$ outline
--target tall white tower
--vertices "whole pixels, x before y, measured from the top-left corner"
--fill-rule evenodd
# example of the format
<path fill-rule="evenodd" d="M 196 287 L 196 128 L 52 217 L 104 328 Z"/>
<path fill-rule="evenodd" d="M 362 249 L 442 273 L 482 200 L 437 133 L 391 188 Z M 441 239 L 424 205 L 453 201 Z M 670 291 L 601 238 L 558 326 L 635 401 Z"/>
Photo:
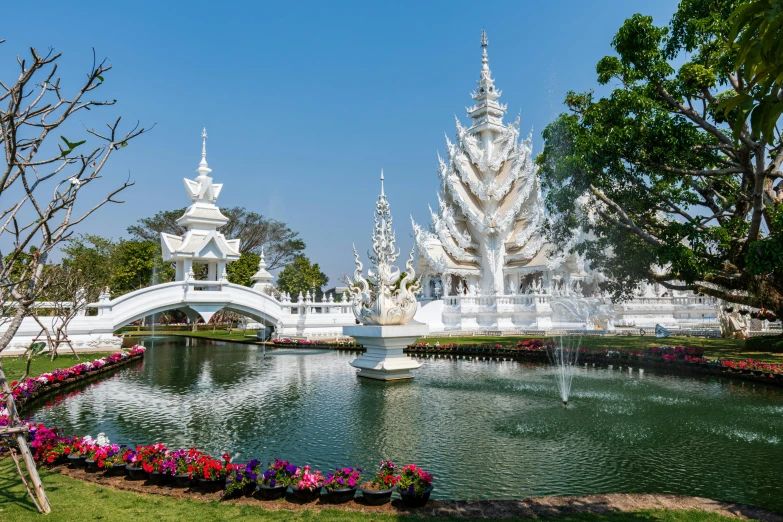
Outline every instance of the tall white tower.
<path fill-rule="evenodd" d="M 193 277 L 193 263 L 202 263 L 208 266 L 208 281 L 226 280 L 226 265 L 240 258 L 240 239 L 227 240 L 217 229 L 226 224 L 228 219 L 215 204 L 222 189 L 223 184 L 215 184 L 209 175 L 212 171 L 208 166 L 206 159 L 206 144 L 207 134 L 205 128 L 202 133 L 202 157 L 197 171 L 198 175 L 194 180 L 183 178 L 187 195 L 192 203 L 176 222 L 187 229 L 183 236 L 161 233 L 162 256 L 164 261 L 173 261 L 176 265 L 176 281 L 182 281 Z"/>
<path fill-rule="evenodd" d="M 544 240 L 535 230 L 545 215 L 532 154 L 531 137 L 519 140 L 519 118 L 507 125 L 502 122 L 508 106 L 498 103 L 502 91 L 496 89 L 489 65 L 486 33 L 481 31 L 482 63 L 477 89 L 471 95 L 476 104 L 466 110 L 472 121 L 467 129 L 457 120 L 456 143 L 447 138 L 446 159 L 439 158 L 438 174 L 441 182 L 438 198 L 438 212 L 430 209 L 432 220 L 430 231 L 413 223 L 420 264 L 425 276 L 441 277 L 444 281 L 444 294 L 465 293 L 484 295 L 502 295 L 517 290 L 519 275 L 539 271 L 547 265 L 543 252 Z"/>

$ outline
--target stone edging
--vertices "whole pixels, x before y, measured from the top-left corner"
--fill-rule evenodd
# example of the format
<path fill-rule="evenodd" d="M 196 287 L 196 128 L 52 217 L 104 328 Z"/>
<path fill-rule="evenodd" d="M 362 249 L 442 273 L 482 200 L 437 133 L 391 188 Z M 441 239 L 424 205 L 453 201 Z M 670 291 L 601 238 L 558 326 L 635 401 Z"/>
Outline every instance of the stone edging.
<path fill-rule="evenodd" d="M 554 496 L 515 500 L 458 501 L 432 500 L 423 508 L 405 509 L 398 500 L 379 506 L 370 506 L 362 503 L 360 499 L 338 505 L 329 504 L 319 500 L 304 504 L 285 499 L 273 501 L 263 501 L 250 497 L 243 497 L 227 500 L 223 502 L 245 505 L 252 505 L 268 511 L 293 511 L 335 509 L 372 514 L 403 514 L 408 513 L 426 517 L 444 517 L 501 519 L 515 517 L 534 519 L 542 517 L 548 518 L 587 513 L 603 514 L 654 509 L 683 510 L 699 510 L 742 519 L 752 519 L 764 522 L 783 522 L 783 515 L 762 508 L 704 498 L 662 494 L 608 494 L 580 496 Z M 108 477 L 98 473 L 90 473 L 80 469 L 69 469 L 65 464 L 50 469 L 72 478 L 120 490 L 208 502 L 221 500 L 220 493 L 202 493 L 184 489 L 153 485 L 146 481 L 132 481 L 124 477 Z"/>

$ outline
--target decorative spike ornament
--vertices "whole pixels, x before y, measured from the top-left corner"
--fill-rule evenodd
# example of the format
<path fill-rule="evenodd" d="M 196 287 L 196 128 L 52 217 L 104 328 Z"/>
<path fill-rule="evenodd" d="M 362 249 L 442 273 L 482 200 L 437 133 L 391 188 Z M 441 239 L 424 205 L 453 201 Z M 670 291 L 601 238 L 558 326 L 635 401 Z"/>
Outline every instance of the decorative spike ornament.
<path fill-rule="evenodd" d="M 373 243 L 372 252 L 368 252 L 368 258 L 374 267 L 367 270 L 367 280 L 363 275 L 363 266 L 354 246 L 356 269 L 349 288 L 354 315 L 364 325 L 399 325 L 408 323 L 414 316 L 418 306 L 415 294 L 420 290 L 420 284 L 416 279 L 413 265 L 414 253 L 412 249 L 404 275 L 394 264 L 400 253 L 395 244 L 396 240 L 392 225 L 392 218 L 389 204 L 384 191 L 384 175 L 381 171 L 381 191 L 377 201 L 372 238 Z"/>

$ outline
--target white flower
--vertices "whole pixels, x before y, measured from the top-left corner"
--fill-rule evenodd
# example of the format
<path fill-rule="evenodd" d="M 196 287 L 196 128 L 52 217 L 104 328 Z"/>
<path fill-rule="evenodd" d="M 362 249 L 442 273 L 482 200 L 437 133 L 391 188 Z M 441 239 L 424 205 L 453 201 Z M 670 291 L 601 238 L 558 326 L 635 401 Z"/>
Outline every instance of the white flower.
<path fill-rule="evenodd" d="M 110 442 L 108 438 L 102 431 L 101 434 L 100 432 L 95 440 L 95 444 L 99 446 L 106 446 L 110 444 Z"/>

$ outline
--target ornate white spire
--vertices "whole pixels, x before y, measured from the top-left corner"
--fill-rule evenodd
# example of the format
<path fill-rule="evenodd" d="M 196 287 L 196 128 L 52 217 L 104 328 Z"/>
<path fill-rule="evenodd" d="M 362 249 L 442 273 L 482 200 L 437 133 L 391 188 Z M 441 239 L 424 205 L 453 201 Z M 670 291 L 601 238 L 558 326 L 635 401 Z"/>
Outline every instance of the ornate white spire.
<path fill-rule="evenodd" d="M 206 157 L 206 146 L 207 132 L 204 126 L 201 136 L 203 141 L 202 146 L 201 160 L 199 164 L 199 168 L 195 171 L 199 173 L 199 177 L 204 177 L 211 173 L 211 169 L 208 168 Z"/>
<path fill-rule="evenodd" d="M 502 119 L 507 107 L 498 103 L 497 99 L 501 96 L 502 92 L 496 89 L 491 74 L 487 52 L 488 42 L 486 32 L 482 29 L 481 43 L 482 51 L 482 66 L 477 90 L 470 94 L 477 104 L 467 109 L 468 115 L 475 121 L 469 131 L 476 133 L 489 129 L 501 132 L 503 127 Z"/>
<path fill-rule="evenodd" d="M 381 191 L 377 201 L 374 219 L 375 224 L 372 236 L 374 250 L 367 256 L 375 267 L 367 272 L 372 288 L 362 274 L 363 266 L 354 246 L 355 261 L 357 265 L 349 291 L 352 295 L 352 307 L 355 315 L 364 325 L 386 325 L 405 324 L 413 318 L 417 308 L 415 294 L 420 288 L 420 284 L 415 278 L 413 263 L 414 250 L 406 264 L 406 274 L 401 278 L 401 270 L 393 264 L 400 254 L 395 245 L 395 235 L 392 228 L 392 218 L 389 205 L 384 192 L 384 175 L 381 171 Z"/>
<path fill-rule="evenodd" d="M 482 48 L 482 71 L 489 71 L 488 59 L 488 55 L 487 51 L 488 41 L 485 30 L 482 28 L 481 46 Z"/>

